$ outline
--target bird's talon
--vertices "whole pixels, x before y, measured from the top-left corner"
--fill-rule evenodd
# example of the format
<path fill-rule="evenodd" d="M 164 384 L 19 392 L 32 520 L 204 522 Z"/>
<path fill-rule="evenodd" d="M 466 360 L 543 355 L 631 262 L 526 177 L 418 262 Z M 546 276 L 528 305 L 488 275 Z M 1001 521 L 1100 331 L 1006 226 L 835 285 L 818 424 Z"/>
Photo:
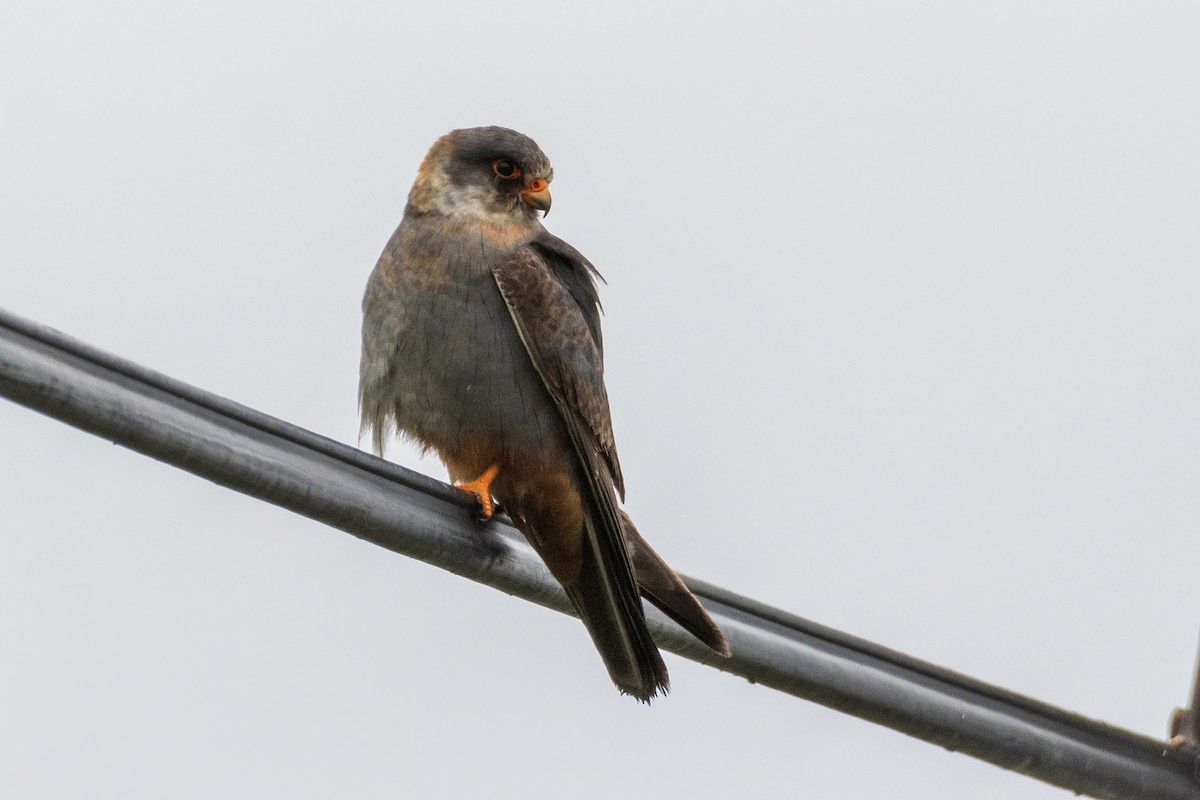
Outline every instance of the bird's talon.
<path fill-rule="evenodd" d="M 499 470 L 499 465 L 492 465 L 484 473 L 474 480 L 455 485 L 457 488 L 470 494 L 475 498 L 478 507 L 476 517 L 477 521 L 482 524 L 488 522 L 494 516 L 496 505 L 492 499 L 490 487 Z"/>
<path fill-rule="evenodd" d="M 490 498 L 486 498 L 478 493 L 472 493 L 475 498 L 477 506 L 476 513 L 476 521 L 481 524 L 485 524 L 490 521 L 494 514 L 494 505 Z"/>

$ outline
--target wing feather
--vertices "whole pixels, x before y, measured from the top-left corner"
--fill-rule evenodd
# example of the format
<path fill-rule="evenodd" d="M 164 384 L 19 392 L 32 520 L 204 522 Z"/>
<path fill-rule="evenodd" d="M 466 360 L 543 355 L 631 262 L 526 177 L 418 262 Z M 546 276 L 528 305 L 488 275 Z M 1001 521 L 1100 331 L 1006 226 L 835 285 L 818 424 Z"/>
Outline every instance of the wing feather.
<path fill-rule="evenodd" d="M 576 249 L 545 231 L 529 245 L 517 249 L 511 258 L 494 271 L 497 284 L 537 369 L 570 429 L 581 424 L 586 430 L 576 431 L 589 458 L 598 452 L 605 463 L 607 476 L 623 499 L 625 486 L 615 446 L 609 403 L 603 379 L 603 360 L 599 301 L 594 280 L 600 274 Z"/>
<path fill-rule="evenodd" d="M 591 278 L 579 262 L 556 262 L 536 246 L 523 246 L 493 271 L 495 280 L 525 348 L 565 425 L 575 454 L 584 505 L 584 560 L 582 581 L 590 582 L 590 591 L 577 584 L 564 586 L 593 636 L 615 682 L 624 690 L 646 701 L 669 686 L 666 668 L 645 624 L 639 589 L 616 500 L 619 477 L 599 345 L 592 330 L 598 329 L 598 308 L 587 300 L 587 292 L 595 293 Z"/>

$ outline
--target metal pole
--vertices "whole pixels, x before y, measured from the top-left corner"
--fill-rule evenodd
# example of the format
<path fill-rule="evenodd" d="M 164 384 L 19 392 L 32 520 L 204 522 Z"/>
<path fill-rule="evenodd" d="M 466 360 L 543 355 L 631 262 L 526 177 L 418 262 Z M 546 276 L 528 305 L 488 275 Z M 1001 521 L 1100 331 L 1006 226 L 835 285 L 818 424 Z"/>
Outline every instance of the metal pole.
<path fill-rule="evenodd" d="M 1197 654 L 1194 666 L 1192 684 L 1189 700 L 1189 705 L 1185 708 L 1177 708 L 1172 714 L 1169 727 L 1171 743 L 1179 746 L 1194 749 L 1200 748 L 1200 646 L 1198 646 Z"/>
<path fill-rule="evenodd" d="M 473 523 L 465 499 L 450 487 L 367 454 L 104 353 L 54 331 L 0 310 L 0 394 L 42 413 L 225 486 L 317 520 L 381 546 L 565 613 L 569 608 L 562 591 L 516 530 L 499 522 L 482 529 Z M 1087 796 L 1126 800 L 1200 800 L 1200 759 L 1195 751 L 1104 724 L 918 660 L 800 618 L 698 580 L 688 580 L 728 637 L 734 655 L 728 660 L 715 656 L 651 607 L 647 612 L 656 638 L 665 649 L 740 676 Z"/>

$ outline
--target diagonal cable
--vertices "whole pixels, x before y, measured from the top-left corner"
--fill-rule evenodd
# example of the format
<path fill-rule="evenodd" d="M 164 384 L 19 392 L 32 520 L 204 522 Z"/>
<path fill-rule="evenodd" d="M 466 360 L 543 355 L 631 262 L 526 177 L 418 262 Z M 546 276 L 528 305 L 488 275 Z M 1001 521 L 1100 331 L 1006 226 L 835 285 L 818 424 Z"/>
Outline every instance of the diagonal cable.
<path fill-rule="evenodd" d="M 39 412 L 232 489 L 285 508 L 371 542 L 561 612 L 571 613 L 565 595 L 517 530 L 500 521 L 482 530 L 472 522 L 466 497 L 442 483 L 96 349 L 52 329 L 0 310 L 0 395 Z M 1121 729 L 988 684 L 818 624 L 693 578 L 687 581 L 726 634 L 734 655 L 727 660 L 715 655 L 651 607 L 646 610 L 657 641 L 667 650 L 719 669 L 1090 797 L 1129 800 L 1200 800 L 1200 759 L 1195 751 Z"/>

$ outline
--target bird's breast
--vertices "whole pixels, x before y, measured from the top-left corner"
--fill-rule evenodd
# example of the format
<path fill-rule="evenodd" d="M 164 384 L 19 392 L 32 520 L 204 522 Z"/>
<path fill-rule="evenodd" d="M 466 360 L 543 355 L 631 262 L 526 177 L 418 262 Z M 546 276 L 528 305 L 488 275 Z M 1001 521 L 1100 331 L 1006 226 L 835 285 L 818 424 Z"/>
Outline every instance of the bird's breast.
<path fill-rule="evenodd" d="M 402 323 L 394 351 L 395 419 L 399 428 L 445 454 L 487 441 L 508 450 L 526 452 L 541 450 L 561 435 L 562 423 L 522 343 L 493 276 L 493 268 L 511 255 L 511 248 L 498 247 L 486 229 L 474 229 L 470 236 L 442 229 L 420 231 L 405 240 L 394 269 L 395 297 Z"/>

